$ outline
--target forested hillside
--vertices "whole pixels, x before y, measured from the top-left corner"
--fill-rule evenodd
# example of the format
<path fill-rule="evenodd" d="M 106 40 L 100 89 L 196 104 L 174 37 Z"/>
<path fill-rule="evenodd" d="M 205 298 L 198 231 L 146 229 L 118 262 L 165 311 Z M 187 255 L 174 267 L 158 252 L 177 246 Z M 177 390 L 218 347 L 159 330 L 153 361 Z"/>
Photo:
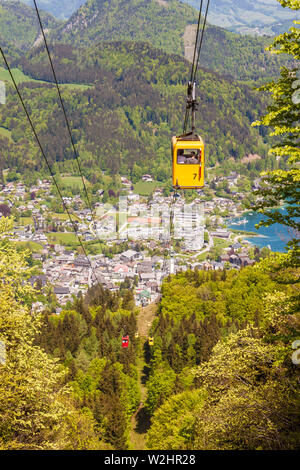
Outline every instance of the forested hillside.
<path fill-rule="evenodd" d="M 57 45 L 52 52 L 59 82 L 86 84 L 82 88 L 63 85 L 62 90 L 67 109 L 71 119 L 73 131 L 83 164 L 95 178 L 101 176 L 101 170 L 108 170 L 113 173 L 126 173 L 135 178 L 149 172 L 163 182 L 170 175 L 169 136 L 182 132 L 186 86 L 189 64 L 179 56 L 170 56 L 147 44 L 139 43 L 120 42 L 116 43 L 102 43 L 92 51 L 76 49 L 69 46 Z M 265 107 L 266 101 L 256 92 L 245 85 L 238 84 L 229 79 L 203 70 L 201 83 L 198 90 L 199 106 L 197 125 L 206 142 L 206 157 L 208 165 L 226 161 L 230 156 L 239 161 L 245 154 L 257 152 L 266 157 L 266 145 L 263 128 L 259 130 L 251 128 L 250 124 Z M 53 85 L 32 82 L 21 85 L 22 93 L 30 107 L 38 131 L 49 159 L 58 162 L 63 162 L 74 158 Z M 41 158 L 35 147 L 30 130 L 24 119 L 20 104 L 15 93 L 11 90 L 8 106 L 0 108 L 2 126 L 11 131 L 11 139 L 2 139 L 2 169 L 12 165 L 24 173 L 40 169 L 42 165 Z M 51 80 L 52 76 L 44 49 L 39 47 L 18 62 L 24 73 L 36 79 Z"/>
<path fill-rule="evenodd" d="M 199 11 L 177 0 L 169 0 L 161 2 L 154 0 L 113 0 L 109 2 L 102 0 L 89 0 L 62 25 L 52 32 L 52 40 L 79 46 L 87 46 L 94 47 L 100 41 L 117 41 L 124 40 L 149 42 L 153 46 L 161 49 L 168 53 L 185 55 L 185 41 L 189 42 L 195 35 L 195 28 L 191 28 L 191 25 L 197 25 Z M 266 38 L 253 38 L 232 33 L 216 26 L 208 25 L 206 29 L 201 60 L 203 66 L 219 73 L 230 75 L 237 79 L 260 79 L 262 74 L 264 79 L 277 75 L 279 64 L 287 61 L 265 52 L 265 47 L 271 41 Z"/>
<path fill-rule="evenodd" d="M 26 50 L 33 46 L 34 42 L 40 34 L 39 28 L 35 12 L 31 5 L 27 6 L 20 2 L 16 1 L 10 1 L 0 0 L 0 36 L 6 43 L 10 43 L 13 48 L 17 48 L 22 50 Z M 58 26 L 61 23 L 48 13 L 41 11 L 41 16 L 45 29 L 50 30 Z M 3 43 L 1 39 L 1 47 Z"/>
<path fill-rule="evenodd" d="M 283 12 L 276 0 L 261 0 L 255 3 L 243 0 L 216 0 L 211 4 L 208 19 L 210 23 L 224 27 L 229 30 L 245 34 L 266 34 L 271 36 L 286 30 L 287 25 L 286 22 L 291 20 L 291 18 L 296 18 L 296 14 L 286 9 Z M 85 3 L 85 0 L 39 0 L 38 5 L 40 8 L 50 13 L 57 18 L 67 20 L 79 7 Z M 200 0 L 182 0 L 182 2 L 194 7 L 195 9 L 199 9 L 200 4 Z M 25 5 L 32 6 L 32 0 L 21 0 Z M 9 2 L 15 0 L 5 0 Z"/>
<path fill-rule="evenodd" d="M 14 46 L 2 36 L 1 32 L 0 31 L 0 36 L 1 46 L 9 61 L 15 60 L 22 55 L 22 51 Z"/>
<path fill-rule="evenodd" d="M 291 346 L 299 331 L 299 297 L 297 293 L 299 271 L 287 255 L 262 261 L 253 267 L 248 267 L 239 272 L 215 272 L 191 271 L 173 276 L 164 283 L 159 316 L 151 327 L 155 345 L 151 348 L 150 370 L 147 384 L 148 394 L 146 406 L 152 417 L 152 423 L 147 435 L 147 444 L 150 449 L 217 449 L 221 450 L 252 449 L 284 449 L 299 448 L 299 369 L 291 361 Z"/>

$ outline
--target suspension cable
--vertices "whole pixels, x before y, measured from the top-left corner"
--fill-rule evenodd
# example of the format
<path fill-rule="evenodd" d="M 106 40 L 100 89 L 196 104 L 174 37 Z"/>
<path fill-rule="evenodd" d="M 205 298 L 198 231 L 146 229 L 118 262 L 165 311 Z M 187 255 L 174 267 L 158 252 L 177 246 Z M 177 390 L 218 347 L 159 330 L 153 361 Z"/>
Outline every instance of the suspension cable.
<path fill-rule="evenodd" d="M 197 28 L 195 43 L 193 57 L 193 61 L 192 63 L 190 80 L 192 83 L 194 75 L 194 70 L 196 54 L 197 49 L 198 39 L 200 28 L 201 16 L 202 10 L 203 0 L 201 0 L 200 8 L 199 12 Z"/>
<path fill-rule="evenodd" d="M 204 21 L 202 27 L 201 36 L 197 56 L 197 61 L 196 58 L 196 54 L 198 45 L 198 41 L 200 29 L 203 0 L 201 0 L 198 19 L 197 29 L 195 43 L 193 56 L 193 60 L 191 68 L 190 83 L 195 82 L 197 70 L 198 68 L 200 57 L 205 28 L 206 24 L 207 16 L 210 0 L 207 1 L 205 16 Z M 189 113 L 190 107 L 186 106 L 185 116 L 183 128 L 183 133 L 185 135 L 188 122 Z M 196 59 L 196 64 L 195 62 Z"/>
<path fill-rule="evenodd" d="M 200 58 L 200 56 L 202 45 L 206 23 L 208 11 L 210 0 L 208 0 L 207 3 L 205 15 L 204 22 L 203 24 L 201 37 L 198 52 L 198 54 L 196 66 L 194 73 L 193 80 L 191 81 L 195 81 Z"/>
<path fill-rule="evenodd" d="M 190 82 L 192 82 L 194 74 L 194 70 L 195 64 L 196 55 L 198 40 L 199 33 L 200 29 L 201 17 L 202 10 L 203 0 L 201 0 L 198 18 L 198 19 L 195 42 L 194 46 L 193 59 L 191 67 Z M 184 123 L 183 128 L 183 135 L 184 133 L 185 135 L 188 122 L 189 109 L 190 108 L 186 107 Z"/>
<path fill-rule="evenodd" d="M 6 58 L 5 54 L 0 45 L 0 51 L 14 86 L 23 108 L 30 126 L 43 157 L 45 161 L 54 184 L 60 197 L 62 201 L 63 207 L 67 214 L 73 228 L 75 234 L 78 239 L 84 254 L 88 261 L 93 274 L 99 286 L 101 286 L 97 277 L 93 270 L 93 267 L 89 258 L 88 257 L 86 250 L 80 237 L 75 223 L 71 216 L 69 209 L 68 209 L 61 192 L 50 164 L 41 143 L 34 126 L 26 106 L 19 89 Z"/>
<path fill-rule="evenodd" d="M 64 117 L 74 153 L 81 178 L 88 206 L 89 207 L 94 225 L 97 227 L 96 222 L 93 209 L 91 204 L 83 174 L 79 159 L 79 157 L 74 140 L 72 134 L 70 125 L 66 110 L 58 82 L 55 70 L 46 38 L 38 7 L 36 1 L 37 0 L 33 0 L 40 27 L 42 34 L 46 50 L 49 60 L 56 87 L 58 94 L 59 100 L 63 111 Z M 97 228 L 96 229 L 96 234 L 100 245 L 101 241 L 97 232 Z"/>

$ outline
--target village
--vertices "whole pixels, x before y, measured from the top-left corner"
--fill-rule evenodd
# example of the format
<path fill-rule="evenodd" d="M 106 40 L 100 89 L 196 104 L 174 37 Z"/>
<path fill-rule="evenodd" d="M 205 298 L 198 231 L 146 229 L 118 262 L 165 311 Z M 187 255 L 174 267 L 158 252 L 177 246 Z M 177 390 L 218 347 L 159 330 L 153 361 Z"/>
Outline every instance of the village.
<path fill-rule="evenodd" d="M 91 244 L 100 240 L 112 253 L 90 253 L 87 257 L 76 248 L 76 242 L 71 247 L 67 237 L 72 237 L 76 240 L 72 224 L 65 214 L 51 212 L 46 202 L 54 198 L 52 186 L 50 180 L 39 180 L 35 186 L 27 187 L 21 182 L 10 182 L 3 185 L 0 194 L 0 211 L 3 216 L 18 214 L 11 240 L 39 249 L 33 249 L 32 257 L 39 267 L 39 274 L 31 278 L 30 282 L 42 289 L 47 285 L 52 287 L 58 305 L 57 311 L 81 292 L 83 296 L 91 286 L 97 283 L 112 291 L 118 291 L 124 284 L 133 289 L 136 306 L 144 306 L 159 299 L 161 285 L 165 276 L 189 269 L 215 270 L 220 269 L 237 269 L 254 263 L 253 250 L 248 242 L 244 241 L 241 235 L 226 228 L 226 220 L 242 215 L 233 199 L 216 197 L 211 200 L 202 200 L 201 193 L 191 203 L 187 203 L 182 196 L 165 196 L 162 189 L 156 187 L 150 198 L 144 198 L 132 191 L 132 183 L 128 178 L 122 177 L 123 193 L 117 206 L 101 202 L 101 191 L 99 191 L 99 202 L 94 204 L 95 218 L 89 209 L 85 208 L 83 197 L 79 194 L 63 198 L 66 206 L 72 208 L 77 234 L 84 243 Z M 237 175 L 233 174 L 228 178 L 229 185 L 236 182 Z M 150 175 L 143 175 L 143 182 L 153 181 Z"/>

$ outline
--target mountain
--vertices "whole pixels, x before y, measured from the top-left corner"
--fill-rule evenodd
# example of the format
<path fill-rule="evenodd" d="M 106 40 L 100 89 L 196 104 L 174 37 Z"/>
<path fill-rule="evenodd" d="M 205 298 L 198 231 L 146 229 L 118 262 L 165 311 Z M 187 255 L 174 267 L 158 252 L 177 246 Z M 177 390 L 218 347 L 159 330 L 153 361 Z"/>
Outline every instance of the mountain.
<path fill-rule="evenodd" d="M 11 44 L 12 49 L 16 48 L 22 50 L 27 50 L 32 46 L 39 35 L 39 27 L 35 11 L 31 8 L 18 1 L 9 1 L 0 0 L 0 36 L 6 44 Z M 41 11 L 41 16 L 44 26 L 48 31 L 58 26 L 61 23 L 48 13 Z M 4 44 L 2 40 L 0 44 Z"/>
<path fill-rule="evenodd" d="M 56 41 L 93 46 L 97 41 L 116 40 L 126 40 L 147 41 L 169 53 L 184 54 L 183 35 L 187 23 L 197 23 L 197 11 L 176 0 L 112 0 L 108 2 L 104 0 L 89 0 L 70 17 L 55 33 L 54 37 Z"/>
<path fill-rule="evenodd" d="M 171 173 L 170 150 L 170 136 L 181 132 L 183 124 L 187 81 L 189 73 L 189 63 L 178 55 L 168 55 L 146 43 L 126 42 L 106 42 L 89 51 L 68 45 L 57 45 L 51 50 L 58 79 L 62 84 L 62 91 L 76 141 L 87 177 L 100 178 L 102 169 L 114 174 L 129 174 L 133 179 L 145 173 L 150 173 L 160 181 L 167 181 Z M 240 161 L 245 154 L 256 153 L 266 157 L 267 147 L 263 131 L 251 127 L 251 122 L 261 115 L 267 103 L 265 98 L 247 86 L 201 68 L 202 79 L 198 89 L 199 111 L 197 115 L 197 127 L 206 141 L 206 162 L 210 166 L 216 163 L 225 164 L 231 159 L 238 165 L 245 167 Z M 22 84 L 22 93 L 34 115 L 34 121 L 47 154 L 53 163 L 57 162 L 66 171 L 71 169 L 74 157 L 54 86 L 50 83 L 53 79 L 44 47 L 34 49 L 21 58 L 19 65 L 24 73 L 35 79 L 43 80 L 49 83 L 31 82 Z M 0 107 L 0 123 L 11 132 L 11 139 L 1 139 L 2 168 L 14 166 L 23 174 L 43 169 L 40 153 L 35 148 L 30 130 L 26 124 L 15 92 L 10 99 L 10 106 Z"/>
<path fill-rule="evenodd" d="M 113 0 L 109 3 L 102 0 L 90 0 L 65 22 L 61 22 L 41 11 L 42 19 L 48 39 L 57 42 L 67 43 L 81 47 L 94 47 L 99 41 L 109 41 L 130 40 L 147 42 L 169 53 L 180 54 L 191 60 L 193 53 L 198 13 L 195 9 L 175 0 Z M 255 80 L 255 83 L 275 77 L 278 73 L 280 66 L 284 64 L 291 65 L 283 57 L 268 53 L 264 50 L 270 39 L 243 36 L 232 33 L 216 26 L 207 25 L 201 55 L 201 62 L 203 66 L 221 74 L 229 75 L 238 80 Z M 18 2 L 0 0 L 1 9 L 0 22 L 1 29 L 0 37 L 5 37 L 5 41 L 20 49 L 26 50 L 34 45 L 39 33 L 35 10 Z"/>
<path fill-rule="evenodd" d="M 253 35 L 267 35 L 272 36 L 286 31 L 292 24 L 292 19 L 299 19 L 300 14 L 287 8 L 283 9 L 278 0 L 216 0 L 210 3 L 208 17 L 208 21 L 213 24 L 220 26 L 237 33 Z M 200 0 L 181 0 L 184 2 L 198 9 L 200 5 Z"/>
<path fill-rule="evenodd" d="M 73 12 L 77 10 L 81 5 L 85 3 L 86 0 L 37 0 L 38 8 L 48 12 L 49 13 L 59 19 L 65 20 L 69 18 Z M 21 0 L 25 5 L 32 7 L 34 1 L 30 0 Z M 8 0 L 6 1 L 12 1 Z"/>
<path fill-rule="evenodd" d="M 53 42 L 61 42 L 84 47 L 93 47 L 100 41 L 115 41 L 124 40 L 149 42 L 155 47 L 162 49 L 166 52 L 184 55 L 190 59 L 192 55 L 198 17 L 198 12 L 193 8 L 176 0 L 112 0 L 108 3 L 104 0 L 90 0 L 53 32 L 51 36 Z M 284 59 L 266 52 L 265 48 L 269 41 L 265 38 L 256 38 L 243 36 L 232 33 L 216 26 L 208 25 L 205 32 L 201 56 L 201 62 L 203 66 L 222 74 L 230 75 L 236 79 L 258 81 L 262 74 L 265 79 L 273 77 L 278 74 L 279 66 L 284 63 Z"/>
<path fill-rule="evenodd" d="M 292 19 L 296 19 L 296 12 L 287 9 L 283 10 L 277 0 L 259 0 L 255 2 L 248 0 L 216 0 L 210 3 L 208 18 L 209 22 L 214 25 L 220 26 L 234 32 L 239 33 L 253 35 L 260 35 L 265 34 L 271 36 L 287 30 Z M 69 18 L 76 10 L 86 2 L 86 0 L 38 0 L 38 7 L 50 13 L 57 18 L 65 20 Z M 200 4 L 200 0 L 183 0 L 181 1 L 199 10 Z M 21 0 L 25 5 L 32 6 L 32 0 Z M 158 2 L 163 4 L 165 0 Z"/>

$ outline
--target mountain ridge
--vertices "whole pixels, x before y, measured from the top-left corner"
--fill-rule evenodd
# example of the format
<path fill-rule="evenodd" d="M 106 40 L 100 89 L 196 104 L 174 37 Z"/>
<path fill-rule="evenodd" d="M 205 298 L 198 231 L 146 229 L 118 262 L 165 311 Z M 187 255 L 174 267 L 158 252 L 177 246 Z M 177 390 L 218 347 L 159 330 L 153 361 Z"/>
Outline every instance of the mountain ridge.
<path fill-rule="evenodd" d="M 250 0 L 218 0 L 211 3 L 208 15 L 208 21 L 217 26 L 220 26 L 236 33 L 254 35 L 267 35 L 272 36 L 276 34 L 282 33 L 292 26 L 292 20 L 297 18 L 297 13 L 287 8 L 283 8 L 277 0 L 258 0 L 254 2 Z M 200 0 L 181 0 L 185 3 L 199 9 Z"/>
<path fill-rule="evenodd" d="M 167 53 L 185 55 L 186 47 L 184 39 L 186 28 L 197 24 L 198 18 L 198 11 L 178 0 L 166 0 L 162 3 L 157 0 L 112 0 L 108 2 L 104 0 L 90 0 L 71 16 L 69 20 L 53 31 L 50 36 L 52 43 L 61 42 L 86 47 L 92 47 L 101 41 L 116 41 L 125 40 L 147 42 L 163 50 Z M 205 67 L 221 74 L 227 74 L 238 80 L 258 80 L 262 71 L 267 78 L 273 78 L 277 75 L 280 66 L 287 63 L 286 59 L 271 54 L 265 51 L 265 47 L 269 44 L 269 40 L 265 38 L 244 37 L 230 32 L 222 28 L 207 24 L 204 37 L 201 55 L 201 64 Z"/>
<path fill-rule="evenodd" d="M 113 0 L 109 3 L 103 0 L 89 0 L 66 22 L 60 22 L 41 11 L 42 20 L 49 43 L 61 42 L 82 47 L 94 47 L 98 42 L 127 40 L 141 42 L 146 42 L 171 54 L 179 54 L 189 59 L 192 53 L 198 15 L 196 10 L 176 0 L 146 0 Z M 272 79 L 278 76 L 280 65 L 294 66 L 293 61 L 288 61 L 282 57 L 266 52 L 265 48 L 269 41 L 265 38 L 256 38 L 237 35 L 219 27 L 207 24 L 201 55 L 201 63 L 204 67 L 222 75 L 229 75 L 237 80 L 262 82 L 262 77 Z M 11 50 L 15 47 L 12 57 L 19 55 L 21 50 L 25 51 L 36 45 L 37 38 L 41 38 L 35 11 L 19 2 L 1 0 L 2 12 L 0 19 L 1 31 L 4 31 L 7 45 L 12 43 Z"/>
<path fill-rule="evenodd" d="M 261 35 L 267 35 L 272 36 L 286 31 L 292 19 L 295 19 L 295 13 L 287 10 L 283 10 L 276 0 L 260 0 L 257 2 L 253 2 L 246 0 L 216 0 L 210 4 L 208 15 L 208 22 L 214 25 L 223 27 L 229 30 L 240 34 Z M 50 13 L 58 19 L 66 20 L 81 6 L 87 1 L 85 0 L 38 0 L 38 7 Z M 185 4 L 190 5 L 199 10 L 200 0 L 180 0 Z M 21 0 L 21 2 L 32 7 L 32 0 Z M 162 4 L 166 4 L 166 0 L 156 0 Z"/>

